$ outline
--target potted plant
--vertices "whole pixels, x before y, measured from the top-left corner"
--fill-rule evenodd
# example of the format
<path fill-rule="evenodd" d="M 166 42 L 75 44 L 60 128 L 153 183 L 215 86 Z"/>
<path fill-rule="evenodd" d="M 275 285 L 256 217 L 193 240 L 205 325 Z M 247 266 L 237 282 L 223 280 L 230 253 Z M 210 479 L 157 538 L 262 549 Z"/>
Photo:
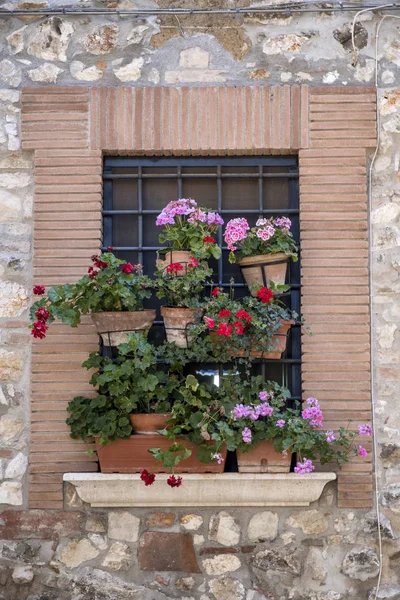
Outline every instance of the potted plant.
<path fill-rule="evenodd" d="M 261 218 L 257 220 L 255 227 L 250 228 L 249 224 L 245 218 L 234 218 L 227 223 L 224 235 L 224 239 L 230 251 L 229 258 L 231 263 L 238 262 L 245 280 L 250 289 L 254 286 L 270 287 L 272 281 L 276 284 L 285 284 L 288 260 L 290 258 L 294 261 L 298 261 L 298 251 L 290 231 L 291 223 L 290 219 L 286 217 L 274 218 L 269 219 Z"/>
<path fill-rule="evenodd" d="M 170 471 L 179 465 L 179 470 L 187 472 L 223 472 L 227 450 L 224 439 L 224 428 L 226 424 L 225 414 L 229 413 L 233 406 L 232 399 L 227 398 L 217 386 L 202 383 L 193 375 L 188 375 L 181 385 L 179 397 L 171 408 L 171 417 L 168 422 L 168 428 L 163 432 L 168 443 L 167 447 L 163 446 L 149 449 L 150 453 Z"/>
<path fill-rule="evenodd" d="M 249 296 L 233 300 L 233 287 L 231 286 L 230 293 L 223 292 L 218 288 L 214 289 L 211 299 L 207 302 L 203 319 L 204 323 L 203 328 L 208 329 L 210 335 L 214 341 L 230 350 L 231 356 L 250 356 L 254 358 L 261 358 L 273 359 L 280 358 L 286 348 L 287 334 L 291 326 L 295 324 L 298 315 L 289 309 L 279 298 L 278 294 L 288 289 L 287 286 L 273 286 L 273 289 L 263 287 L 257 290 L 255 297 Z"/>
<path fill-rule="evenodd" d="M 141 330 L 146 332 L 155 321 L 156 311 L 142 308 L 144 300 L 150 297 L 153 284 L 151 279 L 143 274 L 141 265 L 133 265 L 117 258 L 110 247 L 106 252 L 92 258 L 93 266 L 88 267 L 88 274 L 73 284 L 58 285 L 50 288 L 46 294 L 44 286 L 34 286 L 34 293 L 42 297 L 31 306 L 32 334 L 35 338 L 45 338 L 48 328 L 48 324 L 57 319 L 76 328 L 82 315 L 90 314 L 96 328 L 106 346 L 116 346 L 126 341 L 128 332 Z"/>
<path fill-rule="evenodd" d="M 366 456 L 367 452 L 363 447 L 355 444 L 357 432 L 340 427 L 337 433 L 323 429 L 323 416 L 317 398 L 308 398 L 301 411 L 298 401 L 293 409 L 287 406 L 288 391 L 274 383 L 266 382 L 261 384 L 262 391 L 259 384 L 250 386 L 250 395 L 243 394 L 244 402 L 237 404 L 231 412 L 230 429 L 240 432 L 242 438 L 241 443 L 236 439 L 239 472 L 289 472 L 292 454 L 296 453 L 297 461 L 294 471 L 300 474 L 314 471 L 313 460 L 318 459 L 321 464 L 336 462 L 339 467 L 349 460 L 350 455 Z M 372 435 L 371 425 L 359 425 L 358 430 L 359 435 Z"/>
<path fill-rule="evenodd" d="M 202 304 L 204 303 L 203 296 L 205 286 L 209 284 L 212 271 L 205 261 L 199 262 L 195 257 L 190 256 L 186 265 L 179 263 L 171 263 L 167 267 L 156 272 L 155 287 L 157 297 L 166 301 L 166 305 L 161 307 L 161 312 L 164 322 L 167 340 L 182 348 L 186 348 L 189 341 L 193 341 L 193 336 L 190 332 L 190 326 L 198 322 L 203 313 Z"/>
<path fill-rule="evenodd" d="M 206 208 L 198 207 L 196 201 L 192 199 L 179 199 L 169 203 L 156 218 L 156 225 L 164 228 L 159 237 L 160 244 L 169 243 L 170 247 L 159 251 L 158 269 L 166 268 L 169 264 L 178 263 L 188 266 L 190 255 L 194 256 L 199 259 L 204 259 L 212 256 L 217 259 L 221 257 L 221 250 L 214 237 L 218 229 L 224 222 L 218 213 Z"/>
<path fill-rule="evenodd" d="M 135 333 L 130 335 L 127 343 L 119 346 L 118 358 L 113 359 L 92 353 L 82 365 L 87 369 L 95 369 L 90 381 L 96 391 L 96 395 L 92 397 L 76 397 L 69 404 L 67 408 L 69 415 L 67 422 L 71 429 L 71 438 L 87 440 L 90 436 L 96 439 L 96 447 L 102 472 L 115 472 L 128 473 L 139 472 L 144 468 L 157 469 L 157 464 L 147 450 L 156 444 L 159 437 L 164 440 L 156 431 L 165 429 L 170 413 L 171 404 L 178 395 L 180 384 L 180 376 L 161 369 L 158 362 L 155 348 L 148 342 L 143 334 Z"/>

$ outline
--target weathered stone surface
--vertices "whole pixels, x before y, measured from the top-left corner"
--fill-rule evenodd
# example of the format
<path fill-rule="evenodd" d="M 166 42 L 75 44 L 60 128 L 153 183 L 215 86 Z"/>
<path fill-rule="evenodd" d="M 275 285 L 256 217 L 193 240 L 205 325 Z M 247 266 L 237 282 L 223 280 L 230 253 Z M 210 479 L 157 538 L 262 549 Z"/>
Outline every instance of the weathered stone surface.
<path fill-rule="evenodd" d="M 195 573 L 200 571 L 196 558 L 194 550 L 192 537 L 190 534 L 176 533 L 150 532 L 145 532 L 141 537 L 139 543 L 139 564 L 141 569 L 155 571 L 167 571 L 190 572 Z"/>
<path fill-rule="evenodd" d="M 43 60 L 67 62 L 67 51 L 71 37 L 74 31 L 74 27 L 71 21 L 63 21 L 59 16 L 54 16 L 42 22 L 36 26 L 36 32 L 30 42 L 27 49 L 28 54 Z"/>
<path fill-rule="evenodd" d="M 396 585 L 384 584 L 379 587 L 378 593 L 375 588 L 371 590 L 367 600 L 400 600 L 400 587 Z"/>
<path fill-rule="evenodd" d="M 268 55 L 274 55 L 284 53 L 294 53 L 302 51 L 302 46 L 309 40 L 308 36 L 292 34 L 285 35 L 283 34 L 278 36 L 269 38 L 264 41 L 262 48 L 263 52 Z"/>
<path fill-rule="evenodd" d="M 180 520 L 180 523 L 183 528 L 190 531 L 195 531 L 199 529 L 202 525 L 203 523 L 203 519 L 200 515 L 190 514 L 186 514 L 188 515 L 183 515 Z"/>
<path fill-rule="evenodd" d="M 0 318 L 9 317 L 15 317 L 19 316 L 27 309 L 29 301 L 29 297 L 26 289 L 16 282 L 0 281 Z M 0 207 L 2 206 L 2 202 L 0 199 Z"/>
<path fill-rule="evenodd" d="M 114 24 L 109 24 L 100 26 L 93 30 L 87 37 L 84 42 L 84 46 L 87 52 L 96 55 L 100 55 L 109 53 L 116 48 L 118 39 L 119 27 Z"/>
<path fill-rule="evenodd" d="M 251 542 L 274 540 L 277 536 L 278 532 L 279 518 L 278 514 L 269 511 L 265 511 L 260 513 L 255 514 L 251 519 L 248 526 L 248 537 Z"/>
<path fill-rule="evenodd" d="M 193 577 L 181 577 L 183 578 L 178 578 L 175 583 L 175 587 L 178 589 L 186 591 L 190 590 L 194 587 L 195 583 L 195 581 Z"/>
<path fill-rule="evenodd" d="M 209 65 L 210 57 L 209 53 L 200 47 L 196 46 L 194 47 L 185 49 L 181 51 L 179 63 L 182 68 L 186 68 L 190 69 L 192 68 L 207 69 Z"/>
<path fill-rule="evenodd" d="M 295 528 L 301 528 L 304 533 L 312 535 L 317 535 L 326 532 L 328 528 L 328 523 L 325 517 L 316 508 L 311 510 L 305 510 L 291 515 L 286 522 L 287 526 Z"/>
<path fill-rule="evenodd" d="M 23 502 L 22 487 L 21 483 L 10 481 L 5 481 L 0 486 L 0 505 L 5 504 L 16 506 L 21 506 Z"/>
<path fill-rule="evenodd" d="M 375 551 L 369 548 L 361 548 L 359 549 L 353 549 L 347 553 L 342 564 L 341 571 L 346 575 L 352 579 L 363 581 L 375 578 L 379 572 L 379 559 Z"/>
<path fill-rule="evenodd" d="M 4 381 L 18 381 L 22 373 L 23 363 L 23 358 L 21 353 L 17 351 L 8 351 L 0 348 L 0 379 Z M 13 433 L 15 420 L 13 421 L 5 416 L 0 419 L 0 436 L 2 430 L 3 430 L 7 439 L 14 437 L 15 433 Z"/>
<path fill-rule="evenodd" d="M 306 574 L 307 572 L 314 581 L 324 582 L 326 578 L 328 573 L 327 568 L 327 564 L 323 557 L 322 552 L 317 548 L 311 547 L 308 553 L 305 564 Z"/>
<path fill-rule="evenodd" d="M 240 569 L 241 563 L 239 559 L 236 555 L 230 554 L 222 554 L 214 556 L 213 558 L 203 560 L 203 568 L 205 572 L 209 575 L 220 575 Z"/>
<path fill-rule="evenodd" d="M 83 517 L 82 513 L 76 512 L 33 510 L 20 511 L 6 510 L 1 513 L 0 532 L 0 539 L 24 540 L 38 537 L 38 532 L 40 532 L 40 539 L 45 540 L 50 540 L 70 536 L 72 537 L 78 535 L 81 529 Z"/>
<path fill-rule="evenodd" d="M 22 78 L 21 69 L 11 61 L 7 59 L 5 59 L 0 62 L 0 80 L 12 87 L 17 87 L 20 85 Z"/>
<path fill-rule="evenodd" d="M 103 533 L 106 531 L 105 520 L 103 516 L 95 515 L 90 515 L 87 519 L 85 525 L 85 527 L 86 531 L 94 533 Z"/>
<path fill-rule="evenodd" d="M 346 24 L 339 29 L 334 30 L 333 35 L 334 39 L 338 41 L 342 45 L 345 50 L 349 51 L 353 51 L 352 38 L 352 24 Z M 360 22 L 356 22 L 354 28 L 354 41 L 356 48 L 361 49 L 367 45 L 368 41 L 368 32 L 364 26 Z"/>
<path fill-rule="evenodd" d="M 128 545 L 118 542 L 113 543 L 108 552 L 102 563 L 102 566 L 113 571 L 118 571 L 130 569 L 129 568 L 132 562 L 132 554 L 130 549 Z"/>
<path fill-rule="evenodd" d="M 14 31 L 9 35 L 6 38 L 8 45 L 9 50 L 11 54 L 17 54 L 21 52 L 24 48 L 24 33 L 28 26 L 23 27 Z"/>
<path fill-rule="evenodd" d="M 88 536 L 89 539 L 94 546 L 101 551 L 106 550 L 108 547 L 107 539 L 106 536 L 103 536 L 97 533 L 89 533 Z"/>
<path fill-rule="evenodd" d="M 138 80 L 141 76 L 141 71 L 144 64 L 144 60 L 141 56 L 140 58 L 135 58 L 129 63 L 115 70 L 115 74 L 117 78 L 121 81 L 125 82 L 134 81 Z"/>
<path fill-rule="evenodd" d="M 108 538 L 131 542 L 136 542 L 138 539 L 140 522 L 139 518 L 127 512 L 115 512 L 113 511 L 108 513 Z"/>
<path fill-rule="evenodd" d="M 63 69 L 60 68 L 53 64 L 49 63 L 45 63 L 39 67 L 35 69 L 28 70 L 28 75 L 31 80 L 36 82 L 49 83 L 56 83 L 58 75 L 62 73 Z"/>
<path fill-rule="evenodd" d="M 155 513 L 151 513 L 146 516 L 146 525 L 150 527 L 170 527 L 175 521 L 176 517 L 175 513 L 169 512 L 159 512 Z"/>
<path fill-rule="evenodd" d="M 165 74 L 165 81 L 168 83 L 189 83 L 193 82 L 204 83 L 214 83 L 226 81 L 226 73 L 222 71 L 209 69 L 205 70 L 195 69 L 185 69 L 180 71 L 167 71 Z"/>
<path fill-rule="evenodd" d="M 70 71 L 72 76 L 79 81 L 97 81 L 103 77 L 103 71 L 95 65 L 90 67 L 86 67 L 85 63 L 78 61 L 72 61 L 70 67 Z"/>
<path fill-rule="evenodd" d="M 99 555 L 99 551 L 86 539 L 82 539 L 79 541 L 71 541 L 58 552 L 57 555 L 58 560 L 70 568 L 75 568 L 84 562 L 94 559 Z"/>
<path fill-rule="evenodd" d="M 299 560 L 291 552 L 285 551 L 267 549 L 256 553 L 252 560 L 252 564 L 254 567 L 263 571 L 270 571 L 288 573 L 295 575 L 299 575 L 301 566 Z"/>
<path fill-rule="evenodd" d="M 389 508 L 393 512 L 400 515 L 400 483 L 392 483 L 385 487 L 382 494 L 382 506 Z"/>
<path fill-rule="evenodd" d="M 9 415 L 5 415 L 0 418 L 0 437 L 4 443 L 8 444 L 13 441 L 13 439 L 20 435 L 22 431 L 24 426 L 22 422 L 16 418 Z M 0 361 L 0 374 L 2 374 L 3 370 Z M 1 362 L 1 352 L 0 354 L 0 360 Z M 4 375 L 1 376 L 5 379 Z"/>
<path fill-rule="evenodd" d="M 209 539 L 217 542 L 225 546 L 233 546 L 239 543 L 241 531 L 239 525 L 231 515 L 228 512 L 222 511 L 211 517 L 209 529 Z"/>
<path fill-rule="evenodd" d="M 21 565 L 15 567 L 12 572 L 12 578 L 15 583 L 20 585 L 23 584 L 28 584 L 32 582 L 34 578 L 34 574 L 32 566 L 28 565 Z"/>
<path fill-rule="evenodd" d="M 9 190 L 2 190 L 0 198 L 0 222 L 17 221 L 21 216 L 21 210 L 22 206 L 20 197 L 16 194 L 8 191 Z M 9 128 L 5 127 L 7 133 L 10 135 L 11 131 L 11 127 Z M 14 126 L 16 134 L 16 128 L 15 124 L 8 124 Z"/>
<path fill-rule="evenodd" d="M 26 455 L 20 452 L 11 460 L 7 466 L 5 473 L 5 479 L 18 479 L 22 477 L 25 473 L 28 465 L 28 459 Z"/>
<path fill-rule="evenodd" d="M 127 42 L 130 44 L 138 44 L 143 41 L 145 35 L 149 30 L 149 26 L 145 25 L 138 25 L 132 29 L 130 33 L 127 37 Z"/>
<path fill-rule="evenodd" d="M 228 578 L 223 578 L 219 579 L 213 579 L 209 581 L 209 587 L 210 591 L 216 600 L 242 600 L 245 596 L 245 589 L 242 583 L 236 579 Z"/>
<path fill-rule="evenodd" d="M 380 513 L 379 518 L 380 529 L 382 538 L 387 540 L 397 538 L 393 530 L 390 520 L 384 515 Z M 374 510 L 364 515 L 366 526 L 363 531 L 374 535 L 377 534 L 378 525 L 378 521 L 376 511 Z"/>

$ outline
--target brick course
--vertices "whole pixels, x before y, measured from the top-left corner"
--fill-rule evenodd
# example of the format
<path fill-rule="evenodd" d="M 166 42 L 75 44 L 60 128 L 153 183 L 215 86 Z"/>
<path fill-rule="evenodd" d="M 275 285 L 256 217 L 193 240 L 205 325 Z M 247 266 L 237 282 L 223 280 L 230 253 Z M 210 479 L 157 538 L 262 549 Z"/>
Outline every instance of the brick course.
<path fill-rule="evenodd" d="M 90 255 L 98 251 L 101 243 L 102 154 L 169 155 L 216 155 L 299 154 L 302 263 L 302 311 L 316 336 L 303 336 L 303 396 L 318 396 L 324 409 L 328 428 L 347 424 L 348 419 L 366 423 L 370 418 L 369 307 L 366 150 L 376 144 L 375 89 L 366 87 L 316 87 L 284 85 L 275 86 L 157 87 L 38 87 L 26 88 L 22 95 L 22 147 L 35 151 L 35 193 L 34 282 L 50 285 L 78 279 L 85 272 Z M 62 508 L 62 472 L 97 470 L 97 462 L 86 454 L 87 445 L 69 438 L 65 410 L 67 402 L 76 394 L 90 392 L 89 377 L 80 367 L 88 352 L 98 347 L 98 339 L 88 318 L 75 330 L 61 325 L 51 327 L 47 341 L 34 342 L 32 365 L 32 423 L 30 473 L 30 508 Z M 372 501 L 372 466 L 370 453 L 368 461 L 354 460 L 339 473 L 339 507 L 369 507 Z"/>

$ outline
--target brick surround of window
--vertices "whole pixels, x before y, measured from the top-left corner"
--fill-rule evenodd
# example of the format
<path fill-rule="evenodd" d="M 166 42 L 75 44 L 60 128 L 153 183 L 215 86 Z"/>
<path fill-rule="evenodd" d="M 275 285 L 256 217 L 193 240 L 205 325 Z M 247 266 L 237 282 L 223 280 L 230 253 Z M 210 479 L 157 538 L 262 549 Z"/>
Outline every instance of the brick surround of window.
<path fill-rule="evenodd" d="M 47 286 L 75 280 L 85 273 L 91 254 L 98 252 L 101 244 L 102 154 L 159 155 L 242 155 L 298 154 L 300 174 L 300 215 L 302 262 L 302 311 L 315 336 L 303 335 L 303 395 L 318 397 L 325 412 L 325 426 L 333 429 L 353 419 L 352 427 L 371 419 L 367 195 L 367 150 L 376 145 L 376 89 L 367 87 L 314 87 L 285 85 L 281 86 L 153 87 L 65 87 L 53 86 L 24 88 L 22 96 L 22 148 L 34 151 L 35 178 L 34 227 L 34 281 Z M 88 444 L 71 440 L 65 420 L 67 403 L 73 396 L 91 393 L 88 374 L 80 366 L 89 351 L 97 349 L 98 339 L 89 319 L 85 318 L 79 329 L 53 324 L 46 340 L 33 342 L 31 398 L 30 508 L 63 508 L 62 473 L 69 471 L 97 471 L 96 459 L 87 455 Z M 370 445 L 368 459 L 355 459 L 338 473 L 338 501 L 340 507 L 370 507 L 372 502 L 372 461 Z"/>

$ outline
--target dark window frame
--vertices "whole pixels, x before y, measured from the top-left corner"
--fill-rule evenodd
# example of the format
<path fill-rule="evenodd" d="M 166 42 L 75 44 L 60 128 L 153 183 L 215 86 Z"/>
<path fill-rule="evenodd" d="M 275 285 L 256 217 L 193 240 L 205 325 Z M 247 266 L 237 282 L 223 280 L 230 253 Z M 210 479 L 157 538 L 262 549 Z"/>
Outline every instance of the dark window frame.
<path fill-rule="evenodd" d="M 297 157 L 268 156 L 222 157 L 120 157 L 106 156 L 104 160 L 103 181 L 103 249 L 113 246 L 116 253 L 127 251 L 138 251 L 138 262 L 143 263 L 143 253 L 157 251 L 162 246 L 143 246 L 143 217 L 147 215 L 158 215 L 161 209 L 146 209 L 143 205 L 143 181 L 147 179 L 176 179 L 177 183 L 176 197 L 182 197 L 183 182 L 186 178 L 201 179 L 217 179 L 217 204 L 215 208 L 226 220 L 239 216 L 288 216 L 292 219 L 294 236 L 298 244 L 300 235 L 299 222 L 299 174 Z M 270 360 L 262 360 L 262 373 L 266 373 L 265 364 L 269 362 L 282 365 L 282 379 L 284 383 L 290 368 L 290 384 L 292 399 L 301 400 L 301 334 L 299 326 L 291 328 L 288 341 L 290 359 L 285 354 L 282 359 Z M 227 209 L 223 208 L 222 189 L 223 179 L 258 179 L 258 207 L 254 209 Z M 137 215 L 137 244 L 130 246 L 118 246 L 113 241 L 113 216 L 124 215 Z M 125 210 L 113 210 L 113 181 L 118 179 L 137 180 L 137 208 Z M 266 181 L 274 178 L 284 178 L 288 180 L 288 207 L 270 209 L 263 207 L 263 187 Z M 291 286 L 288 301 L 291 308 L 301 314 L 300 263 L 290 262 L 288 280 Z M 198 167 L 200 166 L 217 167 L 214 175 L 201 174 L 191 175 L 181 170 L 187 167 Z M 223 167 L 258 167 L 258 172 L 240 173 L 223 173 Z M 142 170 L 156 167 L 176 168 L 176 174 L 148 174 Z M 224 287 L 230 286 L 223 279 L 223 262 L 221 258 L 218 262 L 218 285 Z M 263 173 L 263 167 L 281 167 L 287 170 L 280 173 Z M 112 173 L 114 168 L 133 168 L 137 172 L 121 174 Z M 222 227 L 219 231 L 218 243 L 224 248 Z M 235 287 L 244 287 L 245 283 L 235 282 Z M 202 199 L 196 198 L 201 205 Z"/>

